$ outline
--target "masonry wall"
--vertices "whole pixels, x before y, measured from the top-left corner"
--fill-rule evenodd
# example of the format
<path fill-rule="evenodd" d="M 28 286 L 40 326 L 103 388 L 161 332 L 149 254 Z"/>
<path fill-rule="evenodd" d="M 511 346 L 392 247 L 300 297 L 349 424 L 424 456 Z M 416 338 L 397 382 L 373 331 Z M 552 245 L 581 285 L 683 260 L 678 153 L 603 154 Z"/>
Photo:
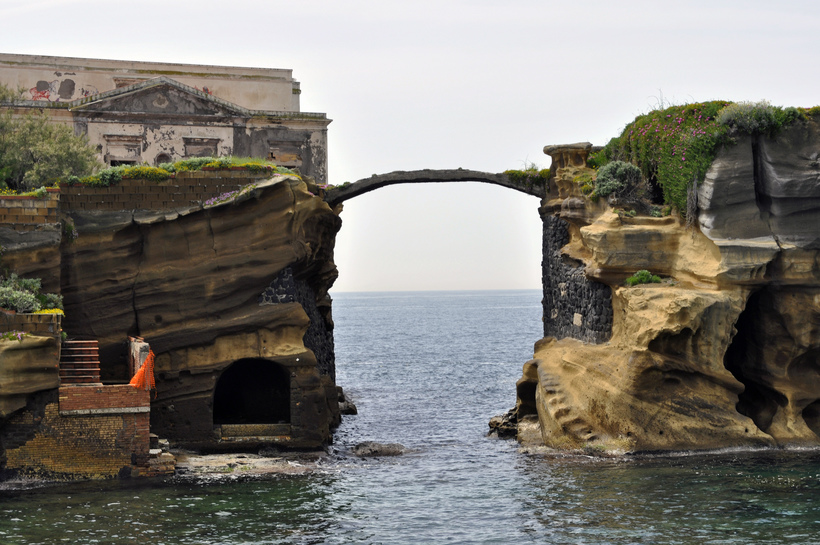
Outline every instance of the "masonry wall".
<path fill-rule="evenodd" d="M 16 231 L 23 232 L 34 231 L 48 224 L 54 224 L 59 222 L 58 211 L 60 200 L 60 190 L 56 188 L 48 188 L 47 197 L 41 198 L 30 196 L 10 195 L 0 196 L 0 224 L 7 224 Z"/>
<path fill-rule="evenodd" d="M 569 337 L 592 343 L 603 343 L 610 339 L 612 331 L 613 314 L 611 289 L 607 285 L 591 280 L 584 275 L 584 264 L 573 262 L 562 256 L 561 248 L 569 242 L 569 231 L 566 221 L 553 215 L 546 215 L 542 218 L 544 226 L 542 256 L 543 313 L 544 333 L 545 337 L 554 337 L 558 339 Z"/>
<path fill-rule="evenodd" d="M 34 314 L 12 313 L 4 311 L 0 311 L 0 332 L 15 331 L 22 331 L 34 335 L 43 336 L 60 337 L 62 316 L 58 314 Z"/>
<path fill-rule="evenodd" d="M 22 474 L 62 478 L 106 478 L 136 476 L 147 469 L 149 454 L 149 420 L 150 402 L 149 393 L 126 385 L 106 386 L 66 386 L 32 396 L 26 408 L 12 416 L 0 429 L 0 474 Z"/>
<path fill-rule="evenodd" d="M 96 187 L 80 185 L 62 187 L 60 210 L 65 212 L 93 210 L 106 211 L 129 210 L 157 210 L 189 207 L 238 189 L 253 182 L 266 179 L 271 176 L 271 171 L 266 171 L 257 173 L 246 170 L 222 170 L 218 171 L 193 171 L 176 173 L 175 178 L 162 182 L 157 182 L 142 180 L 123 180 L 116 185 L 105 187 Z"/>

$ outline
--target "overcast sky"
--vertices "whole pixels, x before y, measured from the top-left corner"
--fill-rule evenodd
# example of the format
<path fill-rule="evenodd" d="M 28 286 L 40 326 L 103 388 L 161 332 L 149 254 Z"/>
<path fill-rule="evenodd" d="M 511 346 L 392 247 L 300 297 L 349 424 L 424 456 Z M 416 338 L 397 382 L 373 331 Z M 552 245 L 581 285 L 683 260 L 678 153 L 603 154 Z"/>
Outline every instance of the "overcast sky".
<path fill-rule="evenodd" d="M 663 102 L 680 103 L 718 99 L 739 101 L 767 99 L 776 105 L 811 106 L 819 103 L 820 2 L 796 1 L 568 1 L 520 0 L 490 1 L 280 1 L 142 0 L 136 3 L 63 0 L 0 1 L 0 52 L 292 69 L 302 88 L 302 111 L 326 112 L 333 121 L 329 128 L 329 181 L 338 184 L 396 170 L 457 167 L 496 172 L 533 163 L 550 166 L 543 145 L 586 141 L 603 145 L 635 117 Z M 344 203 L 343 228 L 337 238 L 336 261 L 341 275 L 333 291 L 540 288 L 540 224 L 537 199 L 495 186 L 463 183 L 388 187 Z"/>

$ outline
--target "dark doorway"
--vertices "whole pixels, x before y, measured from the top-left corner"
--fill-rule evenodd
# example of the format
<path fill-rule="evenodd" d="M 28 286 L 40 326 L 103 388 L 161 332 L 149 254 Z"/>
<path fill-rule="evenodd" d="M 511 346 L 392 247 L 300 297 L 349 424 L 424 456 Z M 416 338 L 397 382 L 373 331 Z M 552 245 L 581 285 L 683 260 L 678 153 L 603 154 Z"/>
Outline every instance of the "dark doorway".
<path fill-rule="evenodd" d="M 222 374 L 217 382 L 214 395 L 213 415 L 214 425 L 229 424 L 270 424 L 290 422 L 290 385 L 289 374 L 285 368 L 274 362 L 259 358 L 238 360 L 228 367 Z"/>

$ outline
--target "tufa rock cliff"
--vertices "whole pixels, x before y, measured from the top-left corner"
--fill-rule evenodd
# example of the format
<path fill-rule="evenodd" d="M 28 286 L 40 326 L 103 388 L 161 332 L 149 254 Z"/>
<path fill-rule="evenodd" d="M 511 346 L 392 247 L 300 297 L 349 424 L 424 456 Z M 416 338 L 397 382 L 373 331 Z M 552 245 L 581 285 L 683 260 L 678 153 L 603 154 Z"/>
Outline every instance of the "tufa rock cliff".
<path fill-rule="evenodd" d="M 753 446 L 815 446 L 820 444 L 820 216 L 820 124 L 811 120 L 796 122 L 775 137 L 745 136 L 720 151 L 698 190 L 697 222 L 690 228 L 678 217 L 632 217 L 615 211 L 604 202 L 594 203 L 580 193 L 576 180 L 588 170 L 583 164 L 590 145 L 552 146 L 554 176 L 540 210 L 544 221 L 544 339 L 536 344 L 535 358 L 526 364 L 518 386 L 519 439 L 544 444 L 551 447 L 651 451 Z M 624 279 L 643 268 L 665 277 L 662 283 L 625 286 Z"/>
<path fill-rule="evenodd" d="M 155 352 L 156 395 L 152 395 L 151 431 L 182 445 L 213 449 L 269 443 L 298 448 L 314 448 L 329 440 L 331 430 L 339 421 L 329 289 L 337 275 L 332 248 L 342 221 L 319 196 L 314 184 L 286 174 L 252 180 L 253 184 L 225 203 L 208 206 L 203 196 L 189 201 L 184 191 L 213 191 L 209 184 L 235 183 L 235 172 L 195 174 L 203 179 L 181 179 L 165 185 L 144 184 L 141 208 L 117 198 L 126 188 L 104 188 L 111 195 L 72 195 L 64 190 L 60 213 L 76 225 L 77 240 L 47 232 L 28 237 L 29 243 L 15 246 L 7 239 L 3 265 L 26 274 L 39 274 L 48 290 L 58 287 L 64 297 L 65 316 L 61 326 L 72 339 L 98 339 L 103 383 L 123 383 L 131 377 L 125 336 L 143 337 Z M 49 374 L 41 374 L 13 392 L 0 392 L 17 406 L 33 388 L 57 387 L 56 369 Z M 152 198 L 170 199 L 175 190 L 178 207 L 152 206 Z M 14 385 L 5 381 L 4 390 Z"/>

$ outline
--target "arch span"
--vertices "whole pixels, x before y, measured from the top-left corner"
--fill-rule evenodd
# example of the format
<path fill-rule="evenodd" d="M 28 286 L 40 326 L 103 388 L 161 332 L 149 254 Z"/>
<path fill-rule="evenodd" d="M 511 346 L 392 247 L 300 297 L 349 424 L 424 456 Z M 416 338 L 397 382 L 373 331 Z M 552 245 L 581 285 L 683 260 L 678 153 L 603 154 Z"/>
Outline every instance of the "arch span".
<path fill-rule="evenodd" d="M 384 174 L 375 175 L 343 186 L 338 186 L 328 190 L 325 195 L 325 200 L 331 207 L 344 201 L 380 188 L 391 185 L 413 183 L 470 182 L 483 182 L 505 187 L 541 198 L 545 197 L 547 189 L 545 185 L 534 184 L 530 185 L 513 181 L 506 173 L 492 173 L 469 170 L 460 168 L 439 170 L 429 169 L 410 171 L 396 171 Z"/>

